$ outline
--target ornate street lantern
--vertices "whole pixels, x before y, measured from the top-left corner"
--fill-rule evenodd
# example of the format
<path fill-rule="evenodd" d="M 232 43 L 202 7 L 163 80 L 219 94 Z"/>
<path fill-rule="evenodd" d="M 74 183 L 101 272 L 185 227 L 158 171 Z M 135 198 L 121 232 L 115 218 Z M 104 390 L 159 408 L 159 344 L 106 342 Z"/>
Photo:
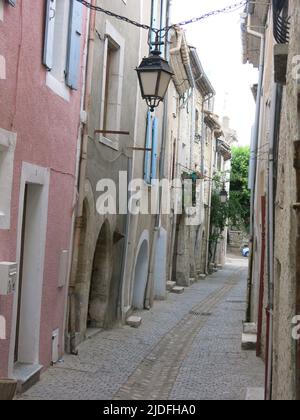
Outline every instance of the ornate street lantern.
<path fill-rule="evenodd" d="M 227 202 L 228 198 L 228 194 L 225 188 L 225 183 L 222 190 L 220 193 L 220 200 L 222 204 L 225 204 Z"/>
<path fill-rule="evenodd" d="M 148 58 L 144 58 L 141 64 L 136 70 L 138 74 L 139 82 L 142 95 L 143 99 L 145 99 L 151 111 L 154 112 L 155 108 L 163 101 L 168 89 L 171 79 L 173 75 L 173 72 L 168 62 L 161 57 L 161 52 L 156 48 L 151 54 Z"/>

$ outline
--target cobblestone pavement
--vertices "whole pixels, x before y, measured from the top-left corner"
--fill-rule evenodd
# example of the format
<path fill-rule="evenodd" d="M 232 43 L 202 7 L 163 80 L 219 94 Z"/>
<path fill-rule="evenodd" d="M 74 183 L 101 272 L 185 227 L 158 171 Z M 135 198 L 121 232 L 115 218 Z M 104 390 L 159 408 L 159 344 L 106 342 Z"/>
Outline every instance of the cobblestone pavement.
<path fill-rule="evenodd" d="M 22 399 L 65 400 L 124 400 L 160 400 L 164 399 L 175 400 L 179 399 L 196 400 L 245 400 L 247 388 L 263 387 L 263 363 L 255 357 L 255 353 L 241 351 L 241 341 L 242 323 L 245 312 L 246 280 L 246 264 L 244 260 L 231 258 L 223 270 L 187 289 L 183 295 L 169 294 L 167 301 L 157 302 L 152 310 L 137 313 L 143 318 L 143 324 L 138 330 L 125 326 L 100 333 L 81 345 L 78 357 L 66 356 L 63 362 L 47 370 L 39 383 L 22 396 Z"/>

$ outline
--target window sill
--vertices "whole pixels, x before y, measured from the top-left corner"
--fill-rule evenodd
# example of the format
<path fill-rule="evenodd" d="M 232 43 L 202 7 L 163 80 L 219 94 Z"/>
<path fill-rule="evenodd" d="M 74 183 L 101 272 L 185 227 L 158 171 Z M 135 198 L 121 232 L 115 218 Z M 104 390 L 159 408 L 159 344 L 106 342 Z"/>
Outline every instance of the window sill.
<path fill-rule="evenodd" d="M 61 82 L 54 77 L 49 71 L 46 76 L 46 83 L 47 87 L 51 89 L 55 94 L 59 96 L 63 99 L 68 102 L 70 102 L 70 97 L 71 97 L 70 93 L 70 89 L 66 86 L 64 82 Z"/>

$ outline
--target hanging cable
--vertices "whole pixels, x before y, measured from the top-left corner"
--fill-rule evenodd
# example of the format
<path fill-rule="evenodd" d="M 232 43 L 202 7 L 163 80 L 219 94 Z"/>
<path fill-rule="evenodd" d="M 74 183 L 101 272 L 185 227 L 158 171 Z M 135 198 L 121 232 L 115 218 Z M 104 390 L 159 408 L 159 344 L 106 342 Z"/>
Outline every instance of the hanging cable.
<path fill-rule="evenodd" d="M 86 7 L 97 12 L 99 12 L 116 19 L 148 31 L 152 31 L 156 33 L 164 33 L 162 37 L 166 37 L 167 33 L 172 29 L 179 26 L 186 26 L 190 24 L 196 23 L 213 16 L 216 16 L 221 14 L 233 12 L 242 8 L 246 6 L 251 0 L 244 0 L 217 10 L 212 11 L 205 14 L 201 16 L 192 18 L 160 29 L 155 29 L 148 25 L 140 23 L 134 20 L 118 14 L 98 6 L 93 5 L 86 0 L 75 0 L 77 1 Z"/>

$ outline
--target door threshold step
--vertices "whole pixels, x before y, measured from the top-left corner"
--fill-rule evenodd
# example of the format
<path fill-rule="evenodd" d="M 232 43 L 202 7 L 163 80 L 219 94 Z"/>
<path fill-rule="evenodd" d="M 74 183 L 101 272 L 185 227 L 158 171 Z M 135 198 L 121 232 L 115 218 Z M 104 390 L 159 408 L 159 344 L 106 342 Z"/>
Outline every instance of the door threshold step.
<path fill-rule="evenodd" d="M 242 350 L 249 351 L 255 351 L 257 347 L 257 335 L 255 334 L 247 334 L 243 333 L 242 336 Z"/>
<path fill-rule="evenodd" d="M 171 293 L 178 294 L 183 294 L 185 290 L 185 288 L 180 286 L 175 286 L 171 291 Z"/>
<path fill-rule="evenodd" d="M 142 322 L 142 318 L 138 316 L 131 316 L 127 319 L 126 324 L 129 326 L 133 328 L 139 328 L 141 326 Z"/>
<path fill-rule="evenodd" d="M 21 394 L 25 392 L 34 385 L 39 382 L 41 373 L 43 366 L 36 364 L 29 364 L 17 363 L 14 368 L 13 374 L 14 378 L 18 381 L 17 389 L 17 393 Z"/>
<path fill-rule="evenodd" d="M 167 291 L 172 291 L 172 289 L 176 286 L 176 282 L 170 281 L 168 281 L 167 284 Z"/>

